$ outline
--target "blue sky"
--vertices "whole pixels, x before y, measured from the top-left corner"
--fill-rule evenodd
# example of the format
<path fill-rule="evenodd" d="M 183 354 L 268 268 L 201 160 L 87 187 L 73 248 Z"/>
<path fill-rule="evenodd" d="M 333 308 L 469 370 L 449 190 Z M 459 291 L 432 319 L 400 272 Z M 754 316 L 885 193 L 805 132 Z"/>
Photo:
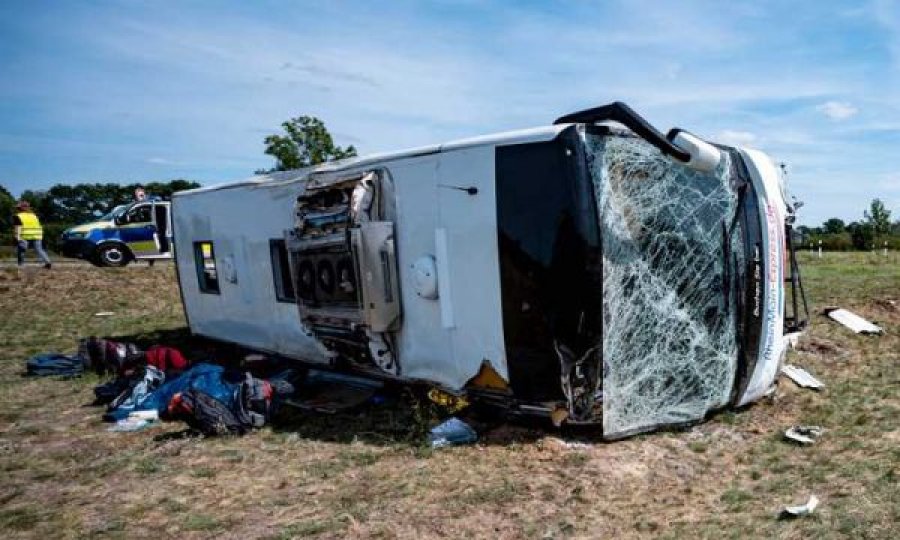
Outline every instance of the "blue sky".
<path fill-rule="evenodd" d="M 15 0 L 0 3 L 0 182 L 15 194 L 59 182 L 164 180 L 181 176 L 209 184 L 244 177 L 272 162 L 263 152 L 262 139 L 288 117 L 306 114 L 322 117 L 340 144 L 355 144 L 362 153 L 388 151 L 496 131 L 546 124 L 564 112 L 623 99 L 663 130 L 677 125 L 709 139 L 761 148 L 789 165 L 789 189 L 805 202 L 800 221 L 813 225 L 831 216 L 858 220 L 871 198 L 881 197 L 900 219 L 900 1 L 844 2 L 661 2 L 283 2 L 30 2 Z"/>

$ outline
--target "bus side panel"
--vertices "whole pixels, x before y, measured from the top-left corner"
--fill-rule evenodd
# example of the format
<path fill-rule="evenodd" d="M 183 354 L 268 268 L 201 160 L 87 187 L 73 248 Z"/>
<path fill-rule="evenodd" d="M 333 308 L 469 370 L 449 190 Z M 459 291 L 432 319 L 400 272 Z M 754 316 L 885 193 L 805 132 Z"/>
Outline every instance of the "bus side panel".
<path fill-rule="evenodd" d="M 280 301 L 276 297 L 270 240 L 283 238 L 284 230 L 292 226 L 293 201 L 302 188 L 300 182 L 275 186 L 253 186 L 196 193 L 174 197 L 173 212 L 175 255 L 186 312 L 193 333 L 312 362 L 326 362 L 315 342 L 303 329 L 295 303 Z M 196 242 L 211 242 L 218 274 L 219 293 L 201 291 L 198 274 L 198 265 L 202 265 L 195 248 Z"/>

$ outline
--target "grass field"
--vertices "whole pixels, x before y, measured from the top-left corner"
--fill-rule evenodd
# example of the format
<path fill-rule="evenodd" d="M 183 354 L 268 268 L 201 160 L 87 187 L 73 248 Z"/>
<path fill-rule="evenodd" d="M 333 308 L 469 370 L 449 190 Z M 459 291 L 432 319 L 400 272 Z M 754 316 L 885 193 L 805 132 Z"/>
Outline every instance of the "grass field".
<path fill-rule="evenodd" d="M 421 445 L 422 419 L 400 399 L 349 414 L 333 416 L 300 415 L 242 438 L 204 439 L 184 436 L 181 425 L 164 425 L 133 434 L 108 433 L 100 419 L 101 409 L 89 406 L 96 377 L 67 380 L 21 378 L 25 358 L 47 350 L 73 351 L 77 338 L 93 334 L 127 337 L 145 344 L 160 340 L 182 342 L 187 338 L 171 265 L 116 270 L 63 266 L 53 272 L 0 270 L 0 536 L 40 538 L 122 537 L 238 538 L 351 537 L 404 538 L 440 537 L 527 538 L 599 537 L 806 538 L 898 538 L 900 528 L 900 258 L 861 254 L 827 254 L 821 260 L 802 254 L 803 271 L 812 310 L 812 326 L 789 359 L 816 374 L 828 387 L 820 393 L 804 390 L 783 379 L 774 398 L 740 411 L 724 413 L 687 431 L 650 434 L 619 442 L 566 447 L 556 431 L 530 426 L 496 425 L 484 431 L 480 444 L 430 452 Z M 859 337 L 817 314 L 829 303 L 849 308 L 885 327 L 882 337 Z M 781 431 L 796 423 L 823 425 L 828 430 L 814 447 L 799 447 L 783 442 Z M 815 515 L 789 522 L 775 519 L 782 505 L 803 503 L 812 492 L 822 500 Z M 94 317 L 100 311 L 114 311 L 113 317 Z"/>

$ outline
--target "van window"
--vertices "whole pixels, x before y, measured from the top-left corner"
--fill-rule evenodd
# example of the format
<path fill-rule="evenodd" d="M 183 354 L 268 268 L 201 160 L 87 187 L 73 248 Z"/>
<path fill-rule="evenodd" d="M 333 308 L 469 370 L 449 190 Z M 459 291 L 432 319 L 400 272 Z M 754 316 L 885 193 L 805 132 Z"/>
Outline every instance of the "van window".
<path fill-rule="evenodd" d="M 129 210 L 126 216 L 126 223 L 148 223 L 152 221 L 151 212 L 151 206 L 147 204 L 136 206 Z"/>
<path fill-rule="evenodd" d="M 199 286 L 201 292 L 211 294 L 219 294 L 220 291 L 214 251 L 212 242 L 208 241 L 201 241 L 199 242 L 194 242 L 194 250 Z"/>
<path fill-rule="evenodd" d="M 273 273 L 274 285 L 277 300 L 281 302 L 285 302 L 296 303 L 296 298 L 293 282 L 291 278 L 290 268 L 287 250 L 283 239 L 270 239 L 270 254 Z"/>

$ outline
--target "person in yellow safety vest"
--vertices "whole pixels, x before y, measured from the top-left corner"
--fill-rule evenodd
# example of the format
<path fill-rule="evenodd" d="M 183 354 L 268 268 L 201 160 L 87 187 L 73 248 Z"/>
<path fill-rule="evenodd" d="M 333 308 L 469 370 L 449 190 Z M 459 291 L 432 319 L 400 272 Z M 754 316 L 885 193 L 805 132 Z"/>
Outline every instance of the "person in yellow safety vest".
<path fill-rule="evenodd" d="M 17 205 L 17 211 L 14 217 L 14 228 L 17 252 L 17 261 L 19 266 L 24 265 L 24 258 L 28 247 L 32 247 L 44 263 L 44 269 L 51 269 L 51 262 L 47 254 L 44 250 L 42 241 L 43 237 L 43 230 L 38 218 L 30 208 L 30 204 L 26 201 L 20 201 Z"/>

